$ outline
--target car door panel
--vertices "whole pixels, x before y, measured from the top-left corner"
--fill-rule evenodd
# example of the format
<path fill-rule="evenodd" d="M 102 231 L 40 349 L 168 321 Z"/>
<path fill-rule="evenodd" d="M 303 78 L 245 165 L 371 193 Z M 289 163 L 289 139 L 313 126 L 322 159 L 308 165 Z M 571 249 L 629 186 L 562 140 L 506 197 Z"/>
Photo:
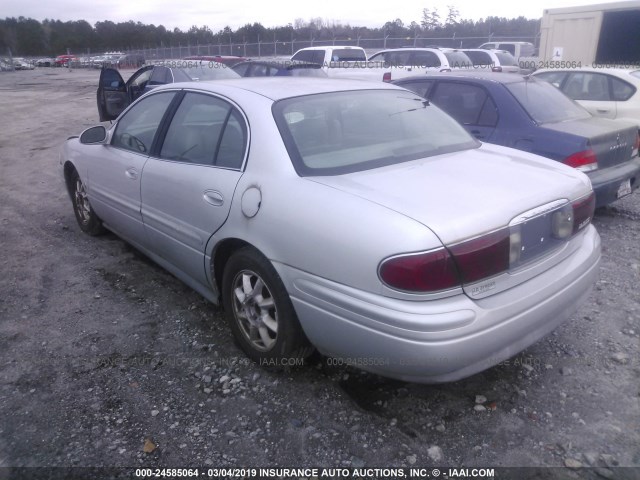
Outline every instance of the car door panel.
<path fill-rule="evenodd" d="M 224 223 L 228 216 L 235 188 L 242 174 L 241 172 L 204 165 L 190 164 L 151 158 L 144 168 L 142 184 L 142 210 L 147 238 L 156 253 L 194 279 L 203 284 L 207 283 L 204 259 L 206 242 Z"/>
<path fill-rule="evenodd" d="M 100 154 L 87 162 L 88 185 L 91 202 L 97 214 L 108 227 L 116 231 L 124 237 L 144 245 L 145 235 L 140 205 L 141 201 L 140 193 L 141 175 L 151 151 L 156 133 L 176 93 L 172 92 L 163 92 L 143 99 L 124 114 L 113 128 L 108 144 L 101 146 Z"/>
<path fill-rule="evenodd" d="M 113 120 L 129 105 L 126 85 L 120 74 L 117 70 L 110 68 L 103 68 L 100 73 L 99 84 L 97 92 L 97 103 L 100 121 L 104 121 Z"/>
<path fill-rule="evenodd" d="M 187 92 L 176 110 L 159 150 L 159 158 L 152 158 L 146 163 L 142 177 L 141 201 L 142 215 L 149 244 L 153 246 L 154 252 L 192 279 L 203 285 L 208 285 L 208 280 L 205 265 L 205 247 L 208 240 L 226 221 L 235 189 L 242 174 L 241 169 L 247 149 L 247 127 L 242 115 L 228 102 L 211 95 Z"/>
<path fill-rule="evenodd" d="M 140 175 L 148 156 L 120 149 L 107 145 L 101 153 L 100 158 L 90 166 L 88 176 L 88 186 L 92 206 L 98 215 L 108 227 L 115 230 L 125 238 L 140 242 L 144 240 L 144 230 L 140 208 Z"/>

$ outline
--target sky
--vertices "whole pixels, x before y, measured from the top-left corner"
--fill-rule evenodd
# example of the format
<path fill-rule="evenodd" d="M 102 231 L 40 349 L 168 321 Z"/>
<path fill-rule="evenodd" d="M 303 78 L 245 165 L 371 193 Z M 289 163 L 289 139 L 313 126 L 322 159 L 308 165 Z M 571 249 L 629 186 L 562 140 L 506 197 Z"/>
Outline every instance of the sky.
<path fill-rule="evenodd" d="M 462 19 L 478 20 L 487 16 L 541 18 L 544 9 L 600 3 L 609 3 L 616 0 L 602 0 L 595 2 L 584 0 L 530 0 L 526 2 L 490 0 L 440 0 L 436 1 L 412 0 L 403 0 L 398 3 L 387 0 L 370 1 L 356 0 L 324 0 L 320 2 L 306 2 L 302 0 L 271 0 L 267 1 L 251 0 L 189 0 L 185 2 L 170 0 L 2 0 L 0 18 L 21 16 L 38 20 L 51 19 L 66 21 L 83 19 L 93 25 L 98 21 L 109 20 L 117 23 L 131 20 L 147 24 L 162 25 L 171 30 L 177 27 L 184 31 L 193 26 L 208 26 L 214 33 L 228 25 L 234 30 L 248 23 L 260 22 L 265 27 L 285 26 L 299 18 L 306 21 L 319 17 L 327 21 L 356 26 L 379 27 L 398 18 L 408 25 L 413 21 L 420 22 L 423 8 L 437 8 L 443 21 L 448 11 L 447 5 L 455 5 Z"/>

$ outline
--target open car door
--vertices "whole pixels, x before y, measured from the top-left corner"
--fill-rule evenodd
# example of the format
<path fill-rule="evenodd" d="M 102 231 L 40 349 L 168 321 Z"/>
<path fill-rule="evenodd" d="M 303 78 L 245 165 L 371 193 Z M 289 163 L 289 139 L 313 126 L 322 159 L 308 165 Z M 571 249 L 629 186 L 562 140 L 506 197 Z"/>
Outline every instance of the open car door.
<path fill-rule="evenodd" d="M 154 65 L 148 65 L 139 69 L 133 73 L 126 83 L 118 71 L 112 68 L 102 68 L 98 87 L 97 99 L 100 121 L 115 120 L 121 112 L 146 91 L 146 86 L 154 69 Z"/>
<path fill-rule="evenodd" d="M 130 103 L 126 85 L 122 77 L 118 71 L 112 68 L 103 68 L 101 71 L 97 93 L 97 103 L 100 121 L 114 120 Z"/>

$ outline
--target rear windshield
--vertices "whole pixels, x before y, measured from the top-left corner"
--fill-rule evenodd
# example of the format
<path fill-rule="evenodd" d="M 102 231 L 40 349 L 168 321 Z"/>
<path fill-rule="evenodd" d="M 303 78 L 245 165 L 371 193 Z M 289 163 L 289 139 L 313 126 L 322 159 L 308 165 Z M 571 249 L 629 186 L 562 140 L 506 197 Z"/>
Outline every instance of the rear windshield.
<path fill-rule="evenodd" d="M 339 62 L 352 61 L 366 61 L 367 59 L 364 51 L 357 49 L 334 49 L 332 52 L 332 56 L 331 61 Z"/>
<path fill-rule="evenodd" d="M 487 66 L 493 64 L 492 58 L 488 52 L 476 51 L 466 51 L 465 54 L 469 57 L 472 62 L 474 66 Z"/>
<path fill-rule="evenodd" d="M 517 66 L 518 64 L 514 56 L 508 53 L 500 52 L 495 52 L 496 55 L 499 61 L 501 66 Z"/>
<path fill-rule="evenodd" d="M 395 164 L 430 156 L 473 148 L 480 145 L 458 123 L 442 111 L 413 93 L 399 90 L 366 90 L 362 91 L 334 92 L 285 99 L 274 104 L 273 111 L 275 119 L 295 168 L 300 176 L 345 174 Z"/>
<path fill-rule="evenodd" d="M 467 68 L 473 65 L 470 59 L 464 52 L 458 51 L 454 51 L 452 52 L 443 52 L 447 59 L 449 64 L 450 68 Z"/>
<path fill-rule="evenodd" d="M 585 109 L 570 99 L 552 85 L 546 82 L 536 80 L 531 78 L 521 82 L 504 84 L 506 87 L 514 96 L 533 120 L 540 124 L 555 123 L 579 119 L 588 118 L 591 116 Z"/>

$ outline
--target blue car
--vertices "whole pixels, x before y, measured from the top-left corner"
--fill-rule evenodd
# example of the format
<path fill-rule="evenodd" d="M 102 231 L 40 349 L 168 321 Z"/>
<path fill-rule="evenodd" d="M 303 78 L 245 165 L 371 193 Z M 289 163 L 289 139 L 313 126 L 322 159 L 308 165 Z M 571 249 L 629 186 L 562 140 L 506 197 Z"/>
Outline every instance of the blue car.
<path fill-rule="evenodd" d="M 631 193 L 638 187 L 640 180 L 640 160 L 638 156 L 639 137 L 636 126 L 626 122 L 596 118 L 553 86 L 545 82 L 515 74 L 467 72 L 455 72 L 406 78 L 392 82 L 418 94 L 451 115 L 479 140 L 526 151 L 559 161 L 583 171 L 590 177 L 596 196 L 596 206 L 603 206 Z"/>

